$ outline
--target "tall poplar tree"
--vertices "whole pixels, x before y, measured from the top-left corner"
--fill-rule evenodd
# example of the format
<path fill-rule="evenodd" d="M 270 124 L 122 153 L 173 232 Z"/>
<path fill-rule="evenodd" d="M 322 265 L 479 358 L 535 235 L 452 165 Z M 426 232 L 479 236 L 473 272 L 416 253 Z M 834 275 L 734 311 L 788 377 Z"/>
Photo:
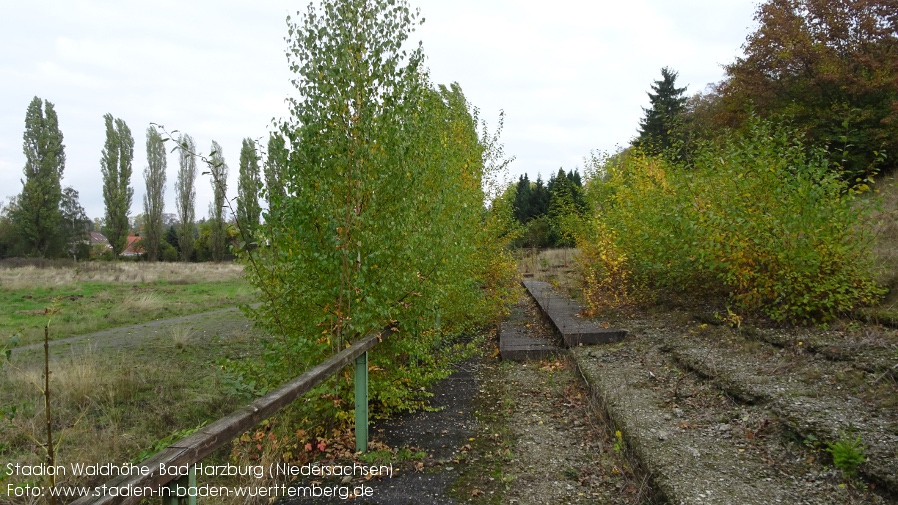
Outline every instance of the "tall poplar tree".
<path fill-rule="evenodd" d="M 224 217 L 224 210 L 227 186 L 228 167 L 224 160 L 221 146 L 213 139 L 210 157 L 211 180 L 213 189 L 213 200 L 210 211 L 210 252 L 214 261 L 219 262 L 223 260 L 226 249 L 226 223 Z"/>
<path fill-rule="evenodd" d="M 58 242 L 60 216 L 59 207 L 62 195 L 61 182 L 65 161 L 63 135 L 59 129 L 58 120 L 53 104 L 34 96 L 26 111 L 23 149 L 26 160 L 24 170 L 23 189 L 12 212 L 12 221 L 28 253 L 43 257 L 47 255 L 52 246 Z"/>
<path fill-rule="evenodd" d="M 154 127 L 149 126 L 146 133 L 147 165 L 144 171 L 144 178 L 146 186 L 146 191 L 143 202 L 145 215 L 143 241 L 147 256 L 150 261 L 155 261 L 159 259 L 163 229 L 164 193 L 165 189 L 167 164 L 166 151 L 162 137 Z"/>
<path fill-rule="evenodd" d="M 113 118 L 112 114 L 105 114 L 104 118 L 106 127 L 106 140 L 102 153 L 101 162 L 101 170 L 103 177 L 103 193 L 106 212 L 106 236 L 112 248 L 113 256 L 117 259 L 126 246 L 130 225 L 128 216 L 133 198 L 133 189 L 130 184 L 134 146 L 134 141 L 129 128 L 123 120 Z"/>
<path fill-rule="evenodd" d="M 179 170 L 175 185 L 176 197 L 176 205 L 180 224 L 177 229 L 177 237 L 182 261 L 190 261 L 194 249 L 195 201 L 196 158 L 195 154 L 196 148 L 193 138 L 185 133 L 178 138 L 179 150 Z"/>
<path fill-rule="evenodd" d="M 284 138 L 281 134 L 272 133 L 269 137 L 267 148 L 267 157 L 264 167 L 264 172 L 266 192 L 269 208 L 280 203 L 280 201 L 285 195 L 284 178 L 287 164 L 288 154 Z"/>
<path fill-rule="evenodd" d="M 244 241 L 249 243 L 252 239 L 259 222 L 261 211 L 259 200 L 259 192 L 261 188 L 261 178 L 259 162 L 259 157 L 255 148 L 255 144 L 251 138 L 245 138 L 242 143 L 239 171 L 237 209 L 237 219 Z"/>

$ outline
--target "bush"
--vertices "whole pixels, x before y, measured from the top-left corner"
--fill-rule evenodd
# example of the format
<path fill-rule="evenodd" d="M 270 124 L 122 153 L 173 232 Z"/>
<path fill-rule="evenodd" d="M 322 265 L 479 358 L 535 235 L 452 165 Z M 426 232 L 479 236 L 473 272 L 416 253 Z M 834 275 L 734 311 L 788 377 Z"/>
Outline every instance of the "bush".
<path fill-rule="evenodd" d="M 811 322 L 825 320 L 861 305 L 874 303 L 883 292 L 874 282 L 871 248 L 872 238 L 867 221 L 871 208 L 855 199 L 856 192 L 838 178 L 822 152 L 809 156 L 795 131 L 755 119 L 742 134 L 732 134 L 718 145 L 698 149 L 689 167 L 637 153 L 601 164 L 588 189 L 599 214 L 591 218 L 613 232 L 614 246 L 624 256 L 636 282 L 661 290 L 684 291 L 701 297 L 725 295 L 738 310 L 749 312 L 759 311 L 778 321 Z M 600 238 L 585 236 L 586 246 L 599 242 Z"/>
<path fill-rule="evenodd" d="M 168 242 L 164 240 L 160 242 L 160 260 L 167 262 L 177 262 L 179 258 L 179 253 L 177 249 Z"/>

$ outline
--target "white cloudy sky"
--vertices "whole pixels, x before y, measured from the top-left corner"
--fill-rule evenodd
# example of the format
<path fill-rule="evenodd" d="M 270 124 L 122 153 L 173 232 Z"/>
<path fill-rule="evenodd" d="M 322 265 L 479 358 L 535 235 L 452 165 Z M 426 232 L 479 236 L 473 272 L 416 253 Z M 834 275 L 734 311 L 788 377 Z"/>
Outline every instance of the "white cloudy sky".
<path fill-rule="evenodd" d="M 216 1 L 134 0 L 31 0 L 3 3 L 0 18 L 0 199 L 20 193 L 23 163 L 22 142 L 25 110 L 34 95 L 51 101 L 58 114 L 67 156 L 63 184 L 80 191 L 82 205 L 91 218 L 104 214 L 99 163 L 104 140 L 103 114 L 109 113 L 126 121 L 135 137 L 132 215 L 142 212 L 145 132 L 151 121 L 191 134 L 204 152 L 217 139 L 231 169 L 229 194 L 236 194 L 236 176 L 242 137 L 266 138 L 273 118 L 285 116 L 284 98 L 291 93 L 285 52 L 286 16 L 306 9 L 307 0 Z M 438 83 L 459 82 L 468 98 L 493 127 L 501 109 L 507 114 L 503 139 L 507 153 L 517 157 L 508 176 L 514 180 L 521 173 L 546 177 L 560 168 L 577 168 L 592 149 L 611 151 L 630 142 L 647 103 L 646 91 L 665 65 L 679 71 L 679 81 L 691 94 L 724 77 L 721 65 L 733 61 L 753 25 L 756 0 L 609 0 L 575 1 L 412 0 L 427 20 L 412 37 L 422 41 L 433 80 Z M 198 179 L 197 215 L 206 215 L 211 193 L 208 177 Z M 174 212 L 174 181 L 178 161 L 173 153 L 169 156 L 166 211 Z"/>

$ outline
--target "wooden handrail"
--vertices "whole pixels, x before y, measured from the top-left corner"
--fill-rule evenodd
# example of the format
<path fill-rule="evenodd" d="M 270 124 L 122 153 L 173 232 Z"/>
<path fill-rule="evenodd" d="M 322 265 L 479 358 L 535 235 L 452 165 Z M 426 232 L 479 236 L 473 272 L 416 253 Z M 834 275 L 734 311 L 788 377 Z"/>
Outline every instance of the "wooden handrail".
<path fill-rule="evenodd" d="M 91 489 L 114 488 L 124 489 L 147 488 L 160 488 L 179 477 L 171 475 L 160 475 L 159 466 L 191 466 L 240 435 L 274 414 L 372 348 L 377 342 L 393 333 L 392 329 L 386 329 L 379 333 L 367 336 L 284 385 L 227 416 L 172 444 L 136 466 L 148 466 L 150 471 L 145 475 L 141 474 L 118 477 Z M 114 496 L 102 491 L 103 496 L 96 497 L 86 496 L 74 501 L 72 505 L 136 504 L 147 496 Z"/>

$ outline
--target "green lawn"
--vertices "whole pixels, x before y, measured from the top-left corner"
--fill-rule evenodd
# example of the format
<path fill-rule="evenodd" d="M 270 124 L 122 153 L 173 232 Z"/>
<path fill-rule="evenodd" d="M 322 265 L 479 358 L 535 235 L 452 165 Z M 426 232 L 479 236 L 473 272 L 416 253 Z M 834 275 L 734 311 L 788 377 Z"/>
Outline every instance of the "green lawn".
<path fill-rule="evenodd" d="M 0 339 L 5 343 L 9 337 L 18 336 L 20 346 L 42 340 L 44 326 L 49 323 L 51 339 L 59 339 L 115 327 L 230 307 L 255 301 L 255 290 L 242 279 L 242 270 L 236 265 L 202 267 L 194 265 L 158 264 L 106 265 L 110 272 L 103 272 L 102 264 L 87 272 L 76 269 L 0 269 Z"/>

